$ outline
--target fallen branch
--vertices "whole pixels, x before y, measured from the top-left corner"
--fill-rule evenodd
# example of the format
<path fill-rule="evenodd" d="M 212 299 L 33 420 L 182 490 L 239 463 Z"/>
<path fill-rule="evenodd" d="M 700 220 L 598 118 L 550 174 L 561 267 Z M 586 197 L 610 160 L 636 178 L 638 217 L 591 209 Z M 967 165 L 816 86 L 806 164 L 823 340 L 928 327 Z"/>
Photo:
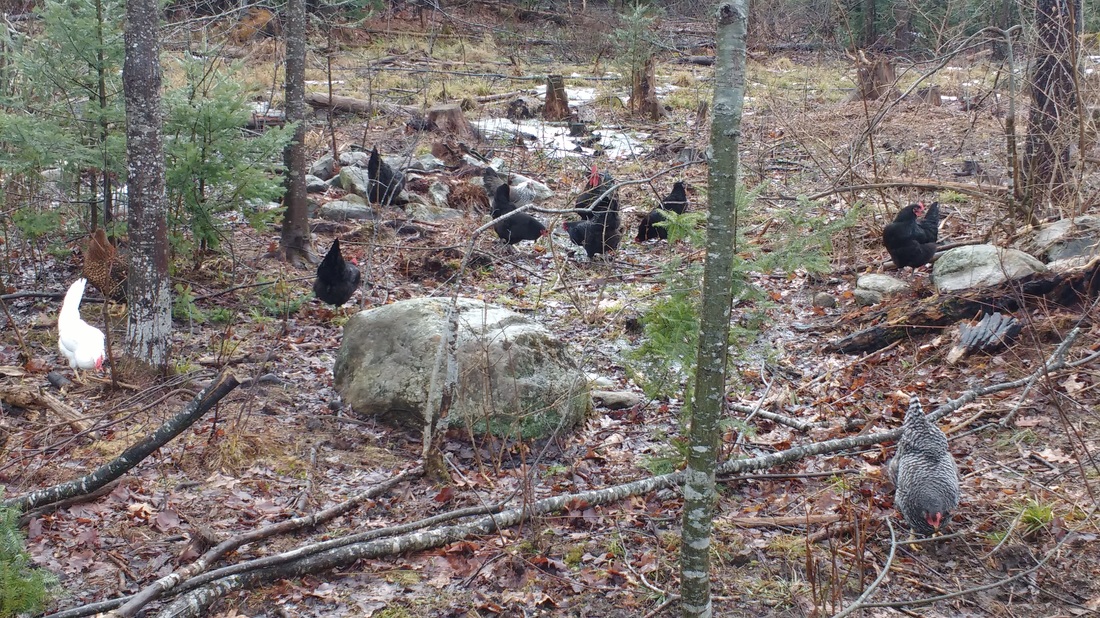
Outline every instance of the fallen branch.
<path fill-rule="evenodd" d="M 129 448 L 116 458 L 83 477 L 1 502 L 0 507 L 14 509 L 21 513 L 33 508 L 93 492 L 121 476 L 193 424 L 239 384 L 233 375 L 223 372 L 182 411 L 140 442 Z"/>
<path fill-rule="evenodd" d="M 128 599 L 124 605 L 109 615 L 130 617 L 135 615 L 146 605 L 177 586 L 182 582 L 206 570 L 218 560 L 230 552 L 244 545 L 305 528 L 313 527 L 347 513 L 369 500 L 387 492 L 397 485 L 422 475 L 423 467 L 417 467 L 361 492 L 338 504 L 308 516 L 298 517 L 277 523 L 230 538 L 204 553 L 201 557 L 185 567 L 159 579 Z"/>
<path fill-rule="evenodd" d="M 605 505 L 620 501 L 625 498 L 679 485 L 683 479 L 683 472 L 679 472 L 601 489 L 548 498 L 507 510 L 486 514 L 466 523 L 416 532 L 403 532 L 422 529 L 409 524 L 337 539 L 207 573 L 178 587 L 191 590 L 171 603 L 158 615 L 180 617 L 205 615 L 210 605 L 229 592 L 261 585 L 283 578 L 293 578 L 346 566 L 365 558 L 375 558 L 438 547 L 474 536 L 487 534 L 564 509 Z M 813 443 L 762 456 L 725 462 L 715 471 L 719 474 L 744 473 L 790 463 L 810 456 L 834 453 L 897 439 L 901 431 L 897 429 Z M 970 390 L 940 406 L 928 415 L 936 421 L 980 397 L 1020 387 L 1044 373 L 1057 371 L 1083 361 L 1065 362 L 1066 353 L 1080 335 L 1080 329 L 1072 329 L 1050 357 L 1050 361 L 1025 378 Z M 48 618 L 71 618 L 90 615 L 91 606 L 53 615 Z M 807 520 L 800 516 L 797 523 L 802 524 Z M 1100 353 L 1085 357 L 1094 360 Z"/>

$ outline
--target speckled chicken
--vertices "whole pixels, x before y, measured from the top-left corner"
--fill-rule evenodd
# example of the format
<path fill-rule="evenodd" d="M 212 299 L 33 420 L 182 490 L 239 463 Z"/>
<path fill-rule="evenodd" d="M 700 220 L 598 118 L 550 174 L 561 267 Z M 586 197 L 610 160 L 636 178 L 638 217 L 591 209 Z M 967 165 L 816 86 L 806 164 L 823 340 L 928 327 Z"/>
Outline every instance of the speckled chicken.
<path fill-rule="evenodd" d="M 125 256 L 119 253 L 114 245 L 110 243 L 103 229 L 99 228 L 92 235 L 84 252 L 83 274 L 88 281 L 98 289 L 106 297 L 116 301 L 126 301 L 126 286 L 128 271 L 127 260 Z"/>
<path fill-rule="evenodd" d="M 960 489 L 956 464 L 949 450 L 946 436 L 936 425 L 927 419 L 917 396 L 911 396 L 909 406 L 905 416 L 896 456 L 888 463 L 888 471 L 895 485 L 895 505 L 904 516 L 913 531 L 925 535 L 937 535 L 950 519 L 951 512 L 959 505 Z"/>

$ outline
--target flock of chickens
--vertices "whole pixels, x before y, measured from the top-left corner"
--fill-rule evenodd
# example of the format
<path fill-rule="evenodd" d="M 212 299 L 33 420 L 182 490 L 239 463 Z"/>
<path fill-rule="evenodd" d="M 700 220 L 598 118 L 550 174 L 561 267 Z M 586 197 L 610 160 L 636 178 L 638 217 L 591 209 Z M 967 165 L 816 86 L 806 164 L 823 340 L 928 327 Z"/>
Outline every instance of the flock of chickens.
<path fill-rule="evenodd" d="M 581 220 L 565 222 L 563 227 L 571 241 L 583 248 L 590 259 L 597 255 L 606 255 L 619 247 L 622 238 L 620 208 L 615 182 L 609 174 L 600 172 L 592 165 L 585 191 L 576 198 L 575 209 Z M 534 241 L 550 233 L 545 225 L 535 217 L 520 209 L 534 201 L 534 192 L 524 184 L 511 185 L 508 177 L 487 166 L 482 172 L 482 180 L 491 205 L 494 233 L 509 246 L 524 241 Z M 358 268 L 344 260 L 337 239 L 318 267 L 313 290 L 318 299 L 335 306 L 341 306 L 350 299 L 362 279 Z M 371 150 L 366 169 L 369 182 L 368 198 L 371 202 L 386 205 L 400 205 L 405 182 L 404 174 L 386 164 L 375 147 Z M 668 232 L 665 226 L 659 224 L 667 220 L 662 211 L 684 214 L 688 204 L 685 183 L 677 181 L 658 209 L 654 209 L 641 220 L 635 238 L 636 242 L 659 239 L 667 240 Z"/>
<path fill-rule="evenodd" d="M 896 454 L 886 467 L 895 488 L 895 504 L 914 533 L 938 535 L 960 501 L 958 474 L 944 433 L 925 416 L 918 397 L 911 396 Z M 85 277 L 74 282 L 67 291 L 58 318 L 58 348 L 74 370 L 103 370 L 106 355 L 104 333 L 81 318 L 79 309 L 88 279 L 109 297 L 125 296 L 125 265 L 100 229 L 91 237 L 85 258 Z M 620 207 L 612 177 L 592 167 L 585 191 L 576 199 L 575 210 L 581 219 L 562 224 L 572 242 L 584 248 L 590 258 L 618 249 L 621 239 Z M 896 266 L 916 268 L 930 262 L 935 255 L 939 221 L 939 205 L 918 203 L 904 207 L 884 230 L 883 242 Z M 491 197 L 493 228 L 499 238 L 510 245 L 527 240 L 535 240 L 549 233 L 543 222 L 519 209 L 534 199 L 522 186 L 510 186 L 507 178 L 488 167 L 482 176 L 487 192 Z M 357 264 L 344 260 L 337 238 L 319 265 L 313 290 L 317 298 L 336 307 L 345 304 L 359 287 L 362 276 Z M 684 213 L 688 202 L 684 182 L 677 182 L 659 207 L 642 218 L 634 240 L 667 239 L 667 229 L 659 224 L 667 219 L 663 212 Z M 404 182 L 403 176 L 384 163 L 374 148 L 368 163 L 368 175 L 373 182 L 369 197 L 374 203 L 391 204 L 400 195 Z"/>

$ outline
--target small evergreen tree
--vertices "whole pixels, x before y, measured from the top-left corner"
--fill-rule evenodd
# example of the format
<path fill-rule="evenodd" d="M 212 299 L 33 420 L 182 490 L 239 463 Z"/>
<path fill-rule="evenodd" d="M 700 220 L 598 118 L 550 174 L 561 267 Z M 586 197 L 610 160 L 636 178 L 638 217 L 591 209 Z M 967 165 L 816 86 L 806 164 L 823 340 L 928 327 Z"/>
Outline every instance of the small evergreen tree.
<path fill-rule="evenodd" d="M 10 618 L 24 614 L 41 612 L 49 598 L 51 589 L 55 587 L 57 582 L 56 577 L 47 571 L 31 567 L 30 557 L 25 548 L 25 539 L 18 525 L 18 513 L 12 509 L 0 509 L 0 618 Z"/>
<path fill-rule="evenodd" d="M 252 202 L 276 200 L 284 190 L 271 171 L 293 133 L 294 127 L 270 128 L 261 134 L 249 137 L 242 133 L 250 118 L 249 91 L 240 84 L 235 66 L 218 72 L 196 59 L 181 60 L 188 83 L 166 94 L 166 124 L 167 188 L 174 247 L 183 242 L 182 227 L 190 227 L 195 250 L 217 249 L 221 233 L 218 215 L 231 211 L 248 212 L 256 225 L 265 217 L 265 212 L 249 208 Z"/>

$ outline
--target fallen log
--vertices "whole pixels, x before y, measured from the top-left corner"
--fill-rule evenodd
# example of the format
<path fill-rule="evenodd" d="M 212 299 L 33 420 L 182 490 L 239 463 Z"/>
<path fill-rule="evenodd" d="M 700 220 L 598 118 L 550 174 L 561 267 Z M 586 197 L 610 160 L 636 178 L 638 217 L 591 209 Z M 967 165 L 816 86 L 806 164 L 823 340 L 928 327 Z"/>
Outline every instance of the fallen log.
<path fill-rule="evenodd" d="M 972 318 L 983 313 L 1003 312 L 1010 313 L 1039 301 L 1064 306 L 1071 306 L 1083 298 L 1093 296 L 1100 292 L 1100 258 L 1081 268 L 1069 271 L 1040 273 L 1026 278 L 972 291 L 965 294 L 949 294 L 935 295 L 918 301 L 914 304 L 894 305 L 872 312 L 867 318 L 878 323 L 825 346 L 825 351 L 846 354 L 866 353 L 880 349 L 896 341 L 936 333 L 961 320 Z"/>
<path fill-rule="evenodd" d="M 418 106 L 379 102 L 373 102 L 348 96 L 334 95 L 330 98 L 327 94 L 312 92 L 307 92 L 305 97 L 306 103 L 315 108 L 333 109 L 335 111 L 344 111 L 364 115 L 369 115 L 378 112 L 393 114 L 405 114 L 413 116 L 420 116 L 420 110 Z"/>

